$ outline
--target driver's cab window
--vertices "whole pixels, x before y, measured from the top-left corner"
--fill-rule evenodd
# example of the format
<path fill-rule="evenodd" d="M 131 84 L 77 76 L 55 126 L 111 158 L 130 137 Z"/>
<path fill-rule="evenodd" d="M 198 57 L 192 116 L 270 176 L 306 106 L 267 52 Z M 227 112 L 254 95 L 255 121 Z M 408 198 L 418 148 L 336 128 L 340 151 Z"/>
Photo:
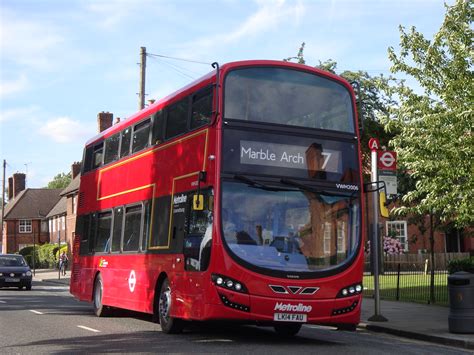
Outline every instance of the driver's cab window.
<path fill-rule="evenodd" d="M 184 245 L 185 264 L 186 270 L 193 271 L 202 271 L 206 270 L 209 264 L 212 241 L 213 212 L 214 202 L 214 198 L 212 189 L 201 190 L 203 206 L 196 209 L 193 202 L 194 196 L 198 194 L 197 191 L 188 194 L 186 210 Z"/>

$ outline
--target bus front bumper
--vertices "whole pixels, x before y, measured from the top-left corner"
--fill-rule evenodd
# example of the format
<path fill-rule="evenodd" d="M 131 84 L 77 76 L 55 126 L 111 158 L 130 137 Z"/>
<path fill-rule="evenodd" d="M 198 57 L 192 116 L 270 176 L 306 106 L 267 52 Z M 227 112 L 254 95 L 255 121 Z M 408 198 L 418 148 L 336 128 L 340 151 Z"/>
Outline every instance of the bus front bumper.
<path fill-rule="evenodd" d="M 206 305 L 205 316 L 206 320 L 228 319 L 255 322 L 269 323 L 278 322 L 295 322 L 315 324 L 356 324 L 360 322 L 361 301 L 362 299 L 360 295 L 343 298 L 331 299 L 303 299 L 277 298 L 225 292 L 226 293 L 219 292 L 220 300 L 220 304 Z"/>

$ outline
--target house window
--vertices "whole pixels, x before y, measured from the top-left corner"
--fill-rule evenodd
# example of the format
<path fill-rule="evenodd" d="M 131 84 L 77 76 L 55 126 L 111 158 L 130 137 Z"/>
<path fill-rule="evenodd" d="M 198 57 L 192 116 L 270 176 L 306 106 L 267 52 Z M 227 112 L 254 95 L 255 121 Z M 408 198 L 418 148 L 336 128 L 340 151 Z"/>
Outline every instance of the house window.
<path fill-rule="evenodd" d="M 32 231 L 32 221 L 30 220 L 20 220 L 19 223 L 19 233 L 31 233 Z"/>
<path fill-rule="evenodd" d="M 408 251 L 407 227 L 407 222 L 405 221 L 387 221 L 386 224 L 387 236 L 398 239 L 400 242 L 403 248 L 403 250 Z"/>

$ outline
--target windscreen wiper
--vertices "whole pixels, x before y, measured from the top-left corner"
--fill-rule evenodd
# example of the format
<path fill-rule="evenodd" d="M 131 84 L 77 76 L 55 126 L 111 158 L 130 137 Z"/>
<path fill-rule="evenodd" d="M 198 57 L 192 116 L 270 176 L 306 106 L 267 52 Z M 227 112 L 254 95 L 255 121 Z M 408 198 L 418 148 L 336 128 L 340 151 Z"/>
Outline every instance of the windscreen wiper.
<path fill-rule="evenodd" d="M 233 178 L 240 181 L 247 183 L 250 187 L 257 188 L 264 190 L 271 191 L 291 191 L 291 190 L 268 186 L 262 183 L 256 181 L 250 178 L 243 175 L 234 175 Z"/>
<path fill-rule="evenodd" d="M 324 190 L 316 189 L 309 186 L 290 179 L 280 179 L 281 183 L 286 185 L 293 186 L 301 190 L 302 190 L 313 193 L 322 194 L 329 196 L 335 196 L 337 197 L 344 196 L 343 194 L 339 194 L 328 192 Z"/>

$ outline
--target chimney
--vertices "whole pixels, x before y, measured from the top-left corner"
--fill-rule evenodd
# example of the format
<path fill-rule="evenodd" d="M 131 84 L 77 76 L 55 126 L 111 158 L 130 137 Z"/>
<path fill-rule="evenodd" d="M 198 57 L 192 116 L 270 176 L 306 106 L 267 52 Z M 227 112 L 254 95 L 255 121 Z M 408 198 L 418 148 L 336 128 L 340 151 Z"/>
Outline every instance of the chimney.
<path fill-rule="evenodd" d="M 78 176 L 81 170 L 81 162 L 74 162 L 71 167 L 71 169 L 72 179 L 73 179 L 77 176 Z"/>
<path fill-rule="evenodd" d="M 26 186 L 26 174 L 22 173 L 16 173 L 14 174 L 13 175 L 13 198 L 16 198 L 21 191 L 25 190 Z"/>
<path fill-rule="evenodd" d="M 112 126 L 113 117 L 113 113 L 105 112 L 101 112 L 97 114 L 98 129 L 99 133 L 107 129 Z"/>
<path fill-rule="evenodd" d="M 14 193 L 13 182 L 13 177 L 9 177 L 8 180 L 8 199 L 10 202 L 13 198 Z"/>

